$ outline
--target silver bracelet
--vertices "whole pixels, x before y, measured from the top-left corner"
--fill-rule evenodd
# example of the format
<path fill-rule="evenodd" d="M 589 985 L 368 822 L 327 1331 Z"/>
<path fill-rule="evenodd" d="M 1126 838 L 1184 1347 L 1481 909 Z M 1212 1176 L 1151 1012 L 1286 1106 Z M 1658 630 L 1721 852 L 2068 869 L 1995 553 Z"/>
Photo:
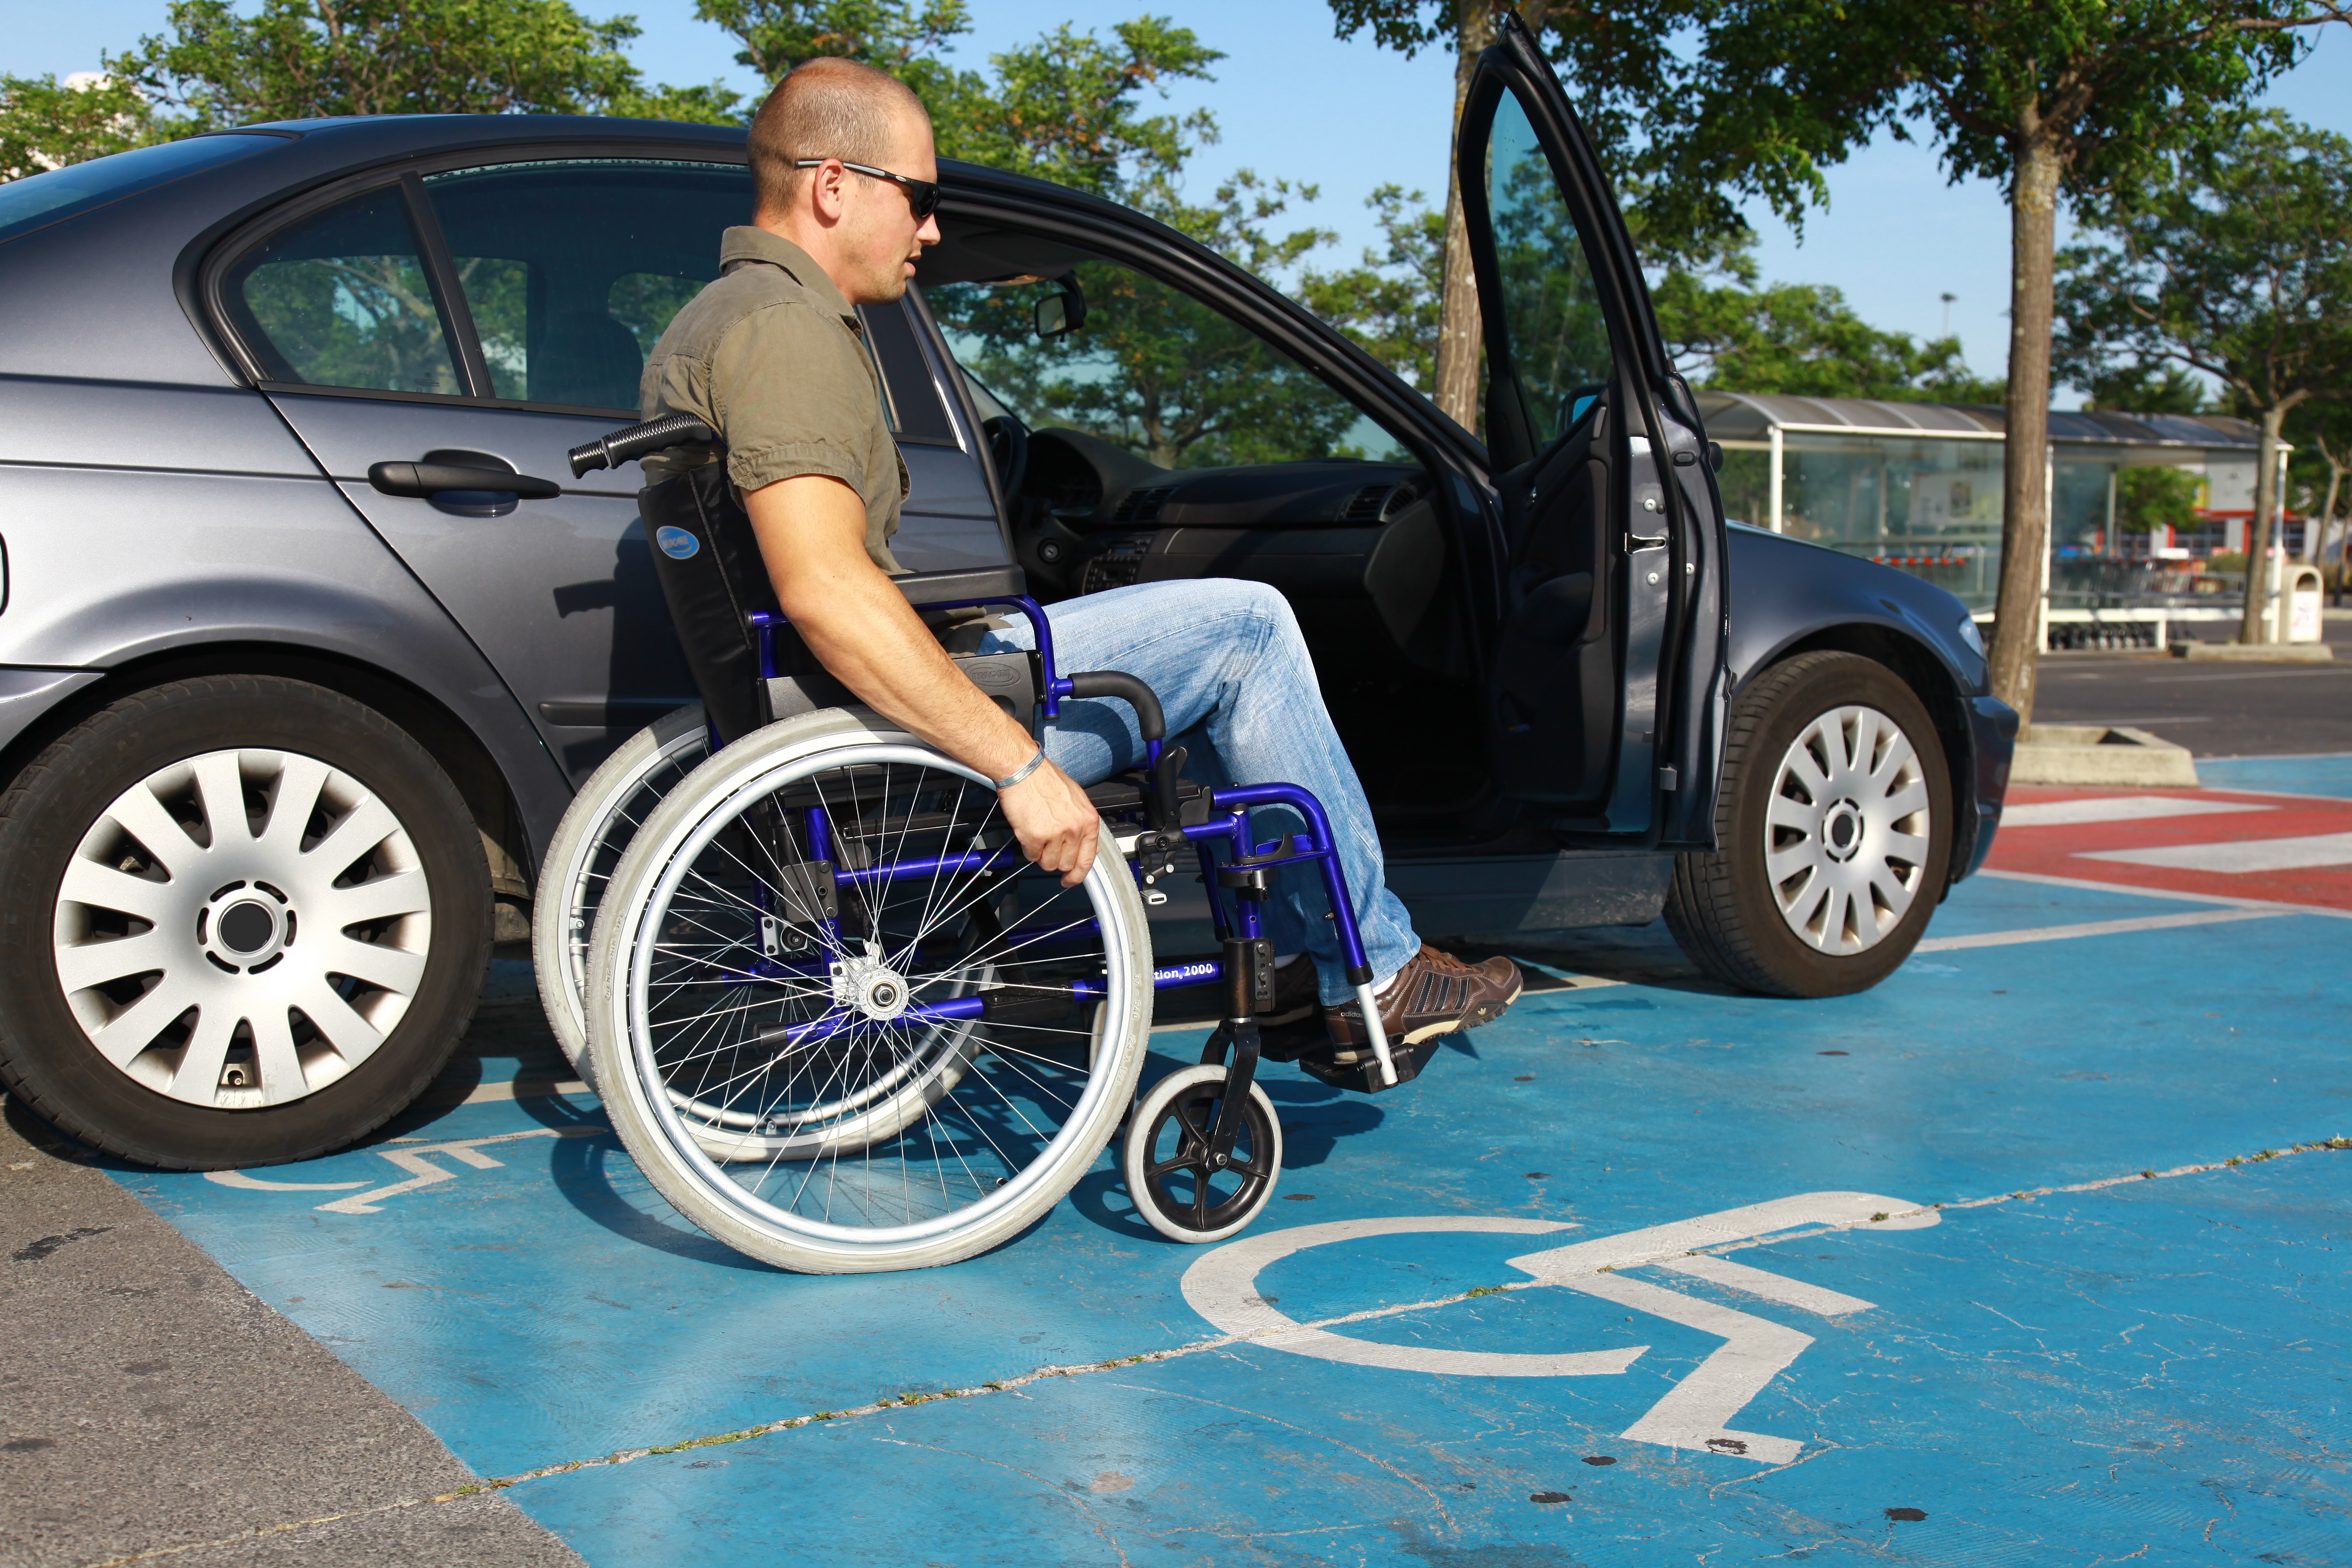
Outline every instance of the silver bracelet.
<path fill-rule="evenodd" d="M 1015 786 L 1029 777 L 1045 762 L 1045 754 L 1041 745 L 1033 757 L 1020 768 L 1008 777 L 993 782 L 993 788 L 1002 791 Z"/>

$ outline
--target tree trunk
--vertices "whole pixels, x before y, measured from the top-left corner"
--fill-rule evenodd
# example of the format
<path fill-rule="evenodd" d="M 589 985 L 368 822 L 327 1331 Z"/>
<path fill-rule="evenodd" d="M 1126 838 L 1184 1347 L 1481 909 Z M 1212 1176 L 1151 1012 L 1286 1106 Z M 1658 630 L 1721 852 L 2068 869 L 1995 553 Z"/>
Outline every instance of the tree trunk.
<path fill-rule="evenodd" d="M 1475 433 L 1479 427 L 1479 371 L 1482 331 L 1475 282 L 1459 185 L 1459 143 L 1461 117 L 1480 53 L 1494 41 L 1491 12 L 1475 0 L 1462 0 L 1458 20 L 1453 144 L 1455 156 L 1449 159 L 1444 257 L 1433 399 L 1441 412 Z"/>
<path fill-rule="evenodd" d="M 2253 514 L 2247 531 L 2246 578 L 2239 640 L 2242 645 L 2284 639 L 2284 603 L 2276 609 L 2273 628 L 2267 636 L 2263 626 L 2269 576 L 2268 557 L 2272 538 L 2271 527 L 2278 499 L 2277 455 L 2283 422 L 2289 405 L 2283 401 L 2263 409 Z"/>
<path fill-rule="evenodd" d="M 2330 475 L 2324 502 L 2318 512 L 2315 537 L 2312 531 L 2314 524 L 2306 523 L 2306 542 L 2312 565 L 2324 568 L 2326 542 L 2336 517 L 2336 504 L 2341 490 L 2341 482 L 2346 469 L 2329 459 Z"/>
<path fill-rule="evenodd" d="M 2031 119 L 2019 132 L 2012 179 L 2012 277 L 2003 487 L 2002 556 L 1989 664 L 1992 694 L 2019 711 L 2021 736 L 2030 732 L 2041 647 L 2042 593 L 2049 538 L 2048 418 L 2053 313 L 2054 211 L 2061 164 L 2053 139 Z"/>

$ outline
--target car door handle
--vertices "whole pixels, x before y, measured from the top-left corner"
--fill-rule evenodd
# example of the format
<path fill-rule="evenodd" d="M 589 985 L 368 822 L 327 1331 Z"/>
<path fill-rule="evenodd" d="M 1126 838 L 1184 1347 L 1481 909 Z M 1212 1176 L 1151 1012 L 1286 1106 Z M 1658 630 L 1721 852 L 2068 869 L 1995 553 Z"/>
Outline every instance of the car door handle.
<path fill-rule="evenodd" d="M 553 499 L 562 493 L 560 485 L 553 481 L 498 469 L 438 462 L 375 462 L 368 470 L 369 483 L 379 492 L 396 497 L 428 498 L 448 491 L 499 492 L 516 495 L 521 499 Z"/>

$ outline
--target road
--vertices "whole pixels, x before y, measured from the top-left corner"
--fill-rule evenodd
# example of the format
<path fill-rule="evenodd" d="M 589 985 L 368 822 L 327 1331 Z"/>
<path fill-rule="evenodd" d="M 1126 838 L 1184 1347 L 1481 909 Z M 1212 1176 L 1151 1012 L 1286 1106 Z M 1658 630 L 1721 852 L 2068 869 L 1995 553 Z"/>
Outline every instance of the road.
<path fill-rule="evenodd" d="M 2326 628 L 2339 662 L 2328 665 L 2234 665 L 2175 659 L 2166 655 L 2053 657 L 2041 666 L 2034 719 L 2042 723 L 2127 725 L 2147 729 L 2204 757 L 2352 752 L 2352 619 L 2334 619 Z"/>

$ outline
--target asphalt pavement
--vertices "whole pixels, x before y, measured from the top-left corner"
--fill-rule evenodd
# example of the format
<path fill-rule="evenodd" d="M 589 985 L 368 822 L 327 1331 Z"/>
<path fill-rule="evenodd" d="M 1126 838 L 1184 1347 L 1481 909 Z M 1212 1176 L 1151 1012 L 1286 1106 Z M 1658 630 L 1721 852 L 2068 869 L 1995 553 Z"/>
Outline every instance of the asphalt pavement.
<path fill-rule="evenodd" d="M 2168 654 L 2053 656 L 2040 668 L 2034 719 L 2041 723 L 2126 725 L 2147 730 L 2203 757 L 2352 752 L 2352 617 L 2340 611 L 2324 628 L 2337 662 L 2324 665 L 2238 664 L 2176 659 Z M 2221 626 L 2196 626 L 2206 640 L 2221 640 Z"/>
<path fill-rule="evenodd" d="M 1273 1210 L 1223 1247 L 1174 1247 L 1139 1225 L 1108 1161 L 1035 1230 L 982 1259 L 920 1274 L 810 1279 L 754 1267 L 682 1224 L 636 1174 L 538 1020 L 527 962 L 503 956 L 462 1055 L 423 1103 L 365 1144 L 305 1165 L 201 1176 L 110 1168 L 11 1108 L 0 1159 L 0 1565 L 247 1564 L 1077 1563 L 1715 1564 L 1834 1553 L 1925 1563 L 2352 1563 L 2352 1041 L 2333 954 L 2352 926 L 2352 754 L 2317 757 L 2300 730 L 2271 757 L 2204 761 L 2201 792 L 2020 790 L 1988 872 L 1958 889 L 1900 972 L 1863 996 L 1790 1004 L 1734 994 L 1696 974 L 1660 927 L 1515 940 L 1536 985 L 1507 1018 L 1444 1051 L 1418 1082 L 1370 1098 L 1273 1072 L 1286 1161 Z M 2255 673 L 2166 661 L 2052 661 L 2042 690 L 2160 691 L 2159 676 Z M 2190 718 L 2241 722 L 2294 681 L 2247 681 Z M 1198 1027 L 1156 1034 L 1153 1074 L 1197 1054 Z"/>

